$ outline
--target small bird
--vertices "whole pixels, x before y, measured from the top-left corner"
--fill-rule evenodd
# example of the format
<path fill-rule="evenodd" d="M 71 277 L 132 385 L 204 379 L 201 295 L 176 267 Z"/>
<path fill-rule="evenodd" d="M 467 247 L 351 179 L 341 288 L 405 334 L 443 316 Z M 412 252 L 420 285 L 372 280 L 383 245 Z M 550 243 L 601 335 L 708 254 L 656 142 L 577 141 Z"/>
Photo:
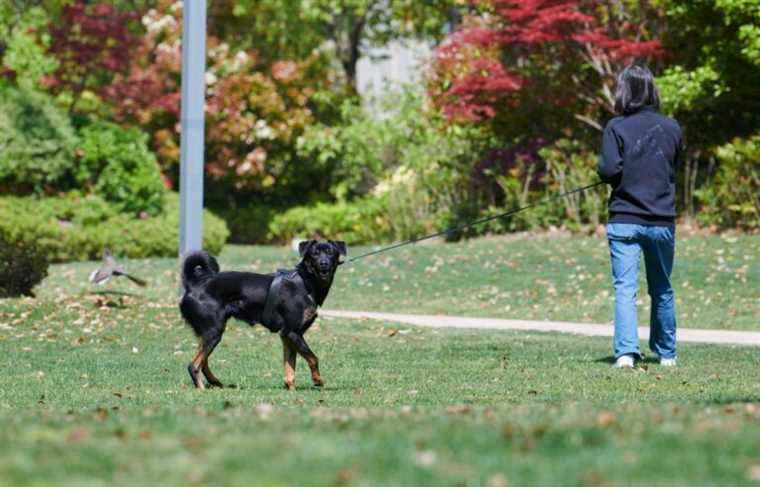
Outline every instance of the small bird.
<path fill-rule="evenodd" d="M 96 284 L 101 285 L 108 281 L 113 276 L 124 276 L 139 286 L 145 287 L 147 283 L 143 280 L 129 274 L 124 271 L 123 267 L 117 264 L 111 252 L 108 248 L 105 248 L 103 255 L 102 264 L 100 268 L 92 272 L 89 277 L 89 282 Z"/>

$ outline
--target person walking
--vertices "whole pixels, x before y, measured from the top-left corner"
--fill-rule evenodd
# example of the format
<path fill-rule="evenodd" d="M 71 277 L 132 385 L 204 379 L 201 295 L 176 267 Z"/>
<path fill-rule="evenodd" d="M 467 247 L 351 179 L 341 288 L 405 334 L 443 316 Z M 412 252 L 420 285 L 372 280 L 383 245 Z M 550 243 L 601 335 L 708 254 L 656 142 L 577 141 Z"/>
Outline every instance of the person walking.
<path fill-rule="evenodd" d="M 635 360 L 641 359 L 637 329 L 637 312 L 636 308 L 640 255 L 644 255 L 648 293 L 651 298 L 649 349 L 659 357 L 661 366 L 676 365 L 676 330 L 675 299 L 671 279 L 675 249 L 675 178 L 678 161 L 684 150 L 681 129 L 678 122 L 659 113 L 659 95 L 651 71 L 644 65 L 630 65 L 618 74 L 615 96 L 616 117 L 610 120 L 604 129 L 598 174 L 612 189 L 608 204 L 609 216 L 607 230 L 615 295 L 614 332 L 613 346 L 616 367 L 633 367 Z"/>

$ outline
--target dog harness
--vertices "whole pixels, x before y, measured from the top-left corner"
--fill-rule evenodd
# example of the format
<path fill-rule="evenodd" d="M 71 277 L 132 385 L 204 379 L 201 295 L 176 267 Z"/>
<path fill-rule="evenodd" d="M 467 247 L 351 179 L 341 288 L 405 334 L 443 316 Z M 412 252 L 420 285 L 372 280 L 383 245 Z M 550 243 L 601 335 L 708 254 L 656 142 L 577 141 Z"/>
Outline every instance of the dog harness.
<path fill-rule="evenodd" d="M 278 269 L 270 286 L 262 315 L 262 323 L 268 328 L 273 331 L 279 331 L 280 327 L 277 317 L 277 306 L 279 302 L 281 287 L 286 280 L 294 283 L 297 289 L 302 290 L 306 293 L 306 286 L 297 270 Z"/>

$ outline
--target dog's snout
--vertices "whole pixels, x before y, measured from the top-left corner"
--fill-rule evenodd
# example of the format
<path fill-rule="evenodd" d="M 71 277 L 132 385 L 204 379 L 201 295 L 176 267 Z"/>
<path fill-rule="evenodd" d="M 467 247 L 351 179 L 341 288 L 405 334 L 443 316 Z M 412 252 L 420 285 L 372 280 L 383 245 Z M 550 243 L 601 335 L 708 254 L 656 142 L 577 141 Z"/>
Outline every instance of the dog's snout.
<path fill-rule="evenodd" d="M 317 261 L 317 266 L 320 271 L 326 271 L 330 269 L 331 267 L 331 263 L 330 259 L 322 256 L 320 256 L 320 257 Z"/>

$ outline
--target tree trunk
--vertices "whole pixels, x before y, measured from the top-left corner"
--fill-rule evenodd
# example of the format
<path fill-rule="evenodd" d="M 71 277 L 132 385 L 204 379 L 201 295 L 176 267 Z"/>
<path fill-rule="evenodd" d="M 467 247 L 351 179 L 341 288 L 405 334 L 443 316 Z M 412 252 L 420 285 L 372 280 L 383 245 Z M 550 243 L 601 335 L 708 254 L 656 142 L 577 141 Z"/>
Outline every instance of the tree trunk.
<path fill-rule="evenodd" d="M 354 93 L 358 93 L 357 78 L 357 66 L 358 62 L 361 57 L 361 44 L 366 22 L 366 14 L 360 17 L 353 22 L 348 21 L 348 28 L 343 39 L 336 39 L 336 44 L 338 45 L 339 55 L 349 89 Z"/>

